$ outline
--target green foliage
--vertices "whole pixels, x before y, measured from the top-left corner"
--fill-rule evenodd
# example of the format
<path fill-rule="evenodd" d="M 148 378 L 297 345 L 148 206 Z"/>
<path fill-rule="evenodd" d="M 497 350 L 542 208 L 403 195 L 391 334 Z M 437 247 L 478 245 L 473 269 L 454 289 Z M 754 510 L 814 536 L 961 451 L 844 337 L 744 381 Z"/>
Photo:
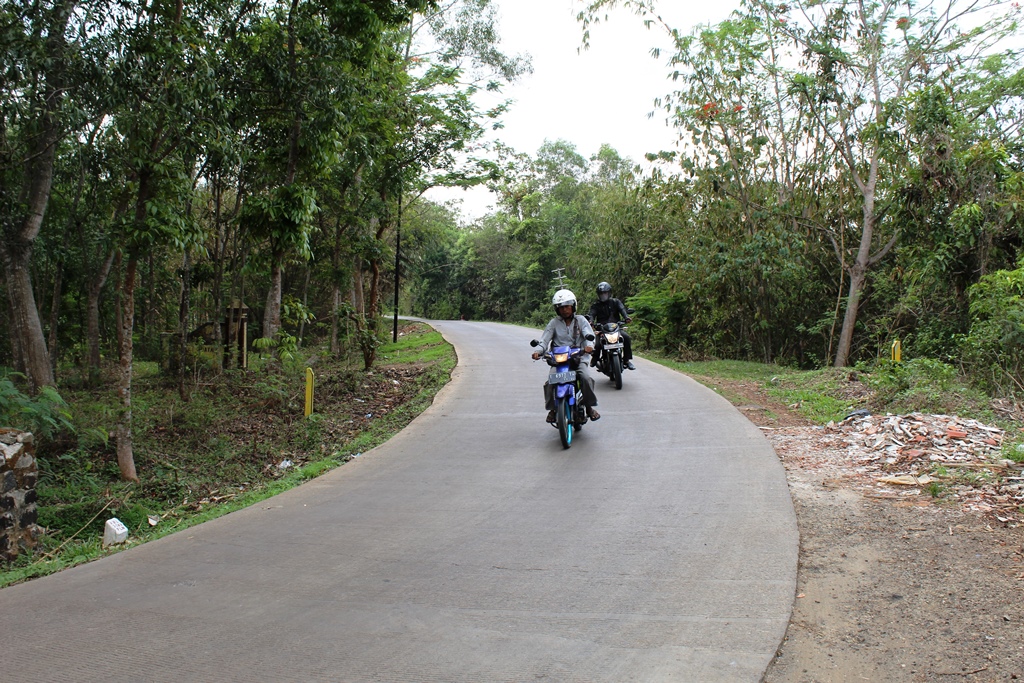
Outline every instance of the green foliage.
<path fill-rule="evenodd" d="M 262 351 L 273 351 L 280 360 L 284 366 L 293 370 L 297 367 L 294 362 L 298 361 L 301 366 L 302 362 L 299 358 L 298 338 L 281 328 L 272 339 L 263 337 L 255 339 L 253 344 L 256 349 Z"/>
<path fill-rule="evenodd" d="M 955 367 L 937 360 L 925 358 L 916 358 L 897 363 L 887 360 L 880 360 L 871 365 L 864 365 L 858 368 L 865 371 L 864 382 L 875 391 L 878 405 L 892 412 L 909 412 L 916 411 L 947 414 L 981 413 L 987 411 L 987 399 L 983 393 L 971 385 L 971 381 Z"/>
<path fill-rule="evenodd" d="M 1016 395 L 1024 394 L 1024 263 L 1014 270 L 1000 271 L 984 276 L 969 289 L 971 321 L 970 333 L 962 337 L 963 360 L 985 383 L 990 389 Z"/>
<path fill-rule="evenodd" d="M 63 432 L 74 432 L 70 409 L 59 393 L 52 387 L 42 387 L 36 396 L 29 396 L 24 393 L 14 384 L 12 377 L 21 377 L 14 373 L 0 376 L 0 426 L 30 431 L 39 438 L 47 439 L 52 438 Z"/>
<path fill-rule="evenodd" d="M 413 363 L 437 361 L 447 353 L 448 346 L 439 332 L 426 332 L 428 333 L 400 334 L 397 342 L 384 343 L 379 348 L 379 356 L 383 361 L 391 363 Z"/>
<path fill-rule="evenodd" d="M 1024 462 L 1024 441 L 1019 437 L 1004 441 L 1002 445 L 1000 454 L 1002 458 L 1010 460 L 1017 463 Z"/>
<path fill-rule="evenodd" d="M 633 317 L 644 334 L 643 341 L 650 348 L 677 349 L 691 338 L 688 332 L 688 327 L 692 317 L 691 303 L 685 294 L 670 291 L 666 284 L 654 289 L 641 291 L 627 300 L 625 304 L 634 309 Z"/>
<path fill-rule="evenodd" d="M 934 498 L 941 498 L 945 493 L 945 487 L 940 483 L 936 481 L 930 481 L 926 488 L 927 493 Z"/>
<path fill-rule="evenodd" d="M 324 424 L 325 420 L 324 416 L 315 412 L 304 418 L 303 427 L 300 444 L 306 450 L 310 450 L 314 449 L 322 442 L 324 433 Z"/>
<path fill-rule="evenodd" d="M 313 225 L 313 218 L 317 209 L 315 193 L 312 189 L 294 184 L 276 188 L 270 192 L 253 196 L 245 203 L 241 218 L 242 223 L 254 235 L 268 240 L 273 253 L 294 253 L 303 258 L 307 258 L 311 255 L 309 242 Z"/>

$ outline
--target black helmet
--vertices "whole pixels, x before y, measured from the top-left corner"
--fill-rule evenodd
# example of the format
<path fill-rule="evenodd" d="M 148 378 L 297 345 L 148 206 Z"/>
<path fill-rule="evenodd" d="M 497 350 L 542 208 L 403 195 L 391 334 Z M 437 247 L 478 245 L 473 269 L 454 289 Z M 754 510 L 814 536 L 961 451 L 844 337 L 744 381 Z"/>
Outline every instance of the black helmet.
<path fill-rule="evenodd" d="M 607 282 L 603 281 L 597 285 L 597 289 L 596 289 L 598 296 L 602 293 L 611 293 L 612 289 L 611 285 Z"/>

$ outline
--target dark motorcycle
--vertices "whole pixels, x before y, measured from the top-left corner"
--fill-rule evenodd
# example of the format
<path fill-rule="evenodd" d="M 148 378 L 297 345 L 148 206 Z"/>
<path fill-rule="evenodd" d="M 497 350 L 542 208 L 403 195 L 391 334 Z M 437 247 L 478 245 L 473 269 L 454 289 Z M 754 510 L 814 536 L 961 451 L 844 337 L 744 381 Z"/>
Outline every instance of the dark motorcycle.
<path fill-rule="evenodd" d="M 570 448 L 575 431 L 581 429 L 588 420 L 586 409 L 583 403 L 583 393 L 580 384 L 583 380 L 577 372 L 584 349 L 563 346 L 544 352 L 543 357 L 552 369 L 546 384 L 553 385 L 553 398 L 555 405 L 556 420 L 553 426 L 557 428 L 563 448 Z M 533 339 L 530 343 L 533 347 L 541 346 L 541 342 Z M 593 335 L 587 335 L 588 341 L 593 341 Z"/>
<path fill-rule="evenodd" d="M 616 389 L 622 389 L 623 359 L 623 347 L 622 332 L 626 329 L 621 323 L 609 322 L 598 326 L 598 344 L 594 354 L 595 362 L 591 364 L 598 370 L 610 378 L 614 383 Z"/>

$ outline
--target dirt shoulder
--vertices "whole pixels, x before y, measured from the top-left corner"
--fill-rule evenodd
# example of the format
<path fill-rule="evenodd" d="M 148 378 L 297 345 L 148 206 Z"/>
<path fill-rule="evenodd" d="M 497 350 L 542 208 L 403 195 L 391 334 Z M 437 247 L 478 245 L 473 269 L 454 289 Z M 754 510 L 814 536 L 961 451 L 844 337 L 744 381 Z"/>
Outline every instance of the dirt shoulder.
<path fill-rule="evenodd" d="M 784 405 L 772 401 L 756 384 L 716 381 L 717 386 L 770 440 L 784 465 L 799 524 L 801 538 L 796 600 L 787 634 L 763 680 L 768 683 L 967 681 L 1024 681 L 1024 530 L 1012 521 L 1000 521 L 996 514 L 973 511 L 968 504 L 938 500 L 924 490 L 904 491 L 897 495 L 864 486 L 864 465 L 829 446 L 830 436 Z"/>

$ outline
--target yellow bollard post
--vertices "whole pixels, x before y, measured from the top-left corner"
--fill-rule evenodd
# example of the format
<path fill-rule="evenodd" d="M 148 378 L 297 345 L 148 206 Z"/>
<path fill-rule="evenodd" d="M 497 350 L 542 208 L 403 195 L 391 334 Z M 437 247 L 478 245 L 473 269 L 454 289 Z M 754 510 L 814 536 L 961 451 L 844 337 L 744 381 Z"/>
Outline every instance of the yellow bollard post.
<path fill-rule="evenodd" d="M 306 372 L 305 406 L 304 413 L 305 417 L 309 417 L 313 411 L 314 376 L 312 369 L 307 367 Z"/>
<path fill-rule="evenodd" d="M 902 358 L 902 353 L 901 342 L 897 339 L 892 343 L 891 350 L 891 357 L 893 362 L 901 362 Z"/>

